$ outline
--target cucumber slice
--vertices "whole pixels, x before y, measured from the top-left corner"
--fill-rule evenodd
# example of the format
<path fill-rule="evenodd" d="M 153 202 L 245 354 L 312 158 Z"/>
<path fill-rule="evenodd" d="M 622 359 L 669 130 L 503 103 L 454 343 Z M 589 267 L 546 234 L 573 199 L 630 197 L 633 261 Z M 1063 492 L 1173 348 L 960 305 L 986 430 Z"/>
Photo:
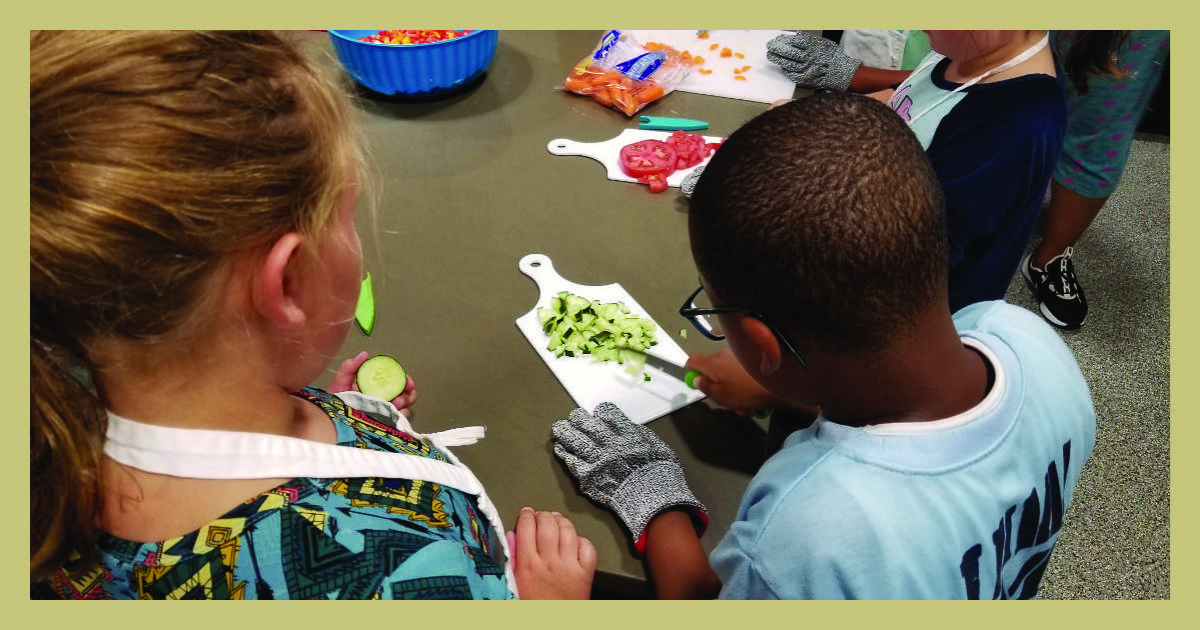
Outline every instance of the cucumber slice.
<path fill-rule="evenodd" d="M 368 359 L 361 365 L 356 374 L 356 383 L 359 389 L 363 394 L 387 401 L 391 401 L 402 393 L 406 387 L 407 375 L 400 363 L 393 357 L 386 355 L 378 355 Z"/>

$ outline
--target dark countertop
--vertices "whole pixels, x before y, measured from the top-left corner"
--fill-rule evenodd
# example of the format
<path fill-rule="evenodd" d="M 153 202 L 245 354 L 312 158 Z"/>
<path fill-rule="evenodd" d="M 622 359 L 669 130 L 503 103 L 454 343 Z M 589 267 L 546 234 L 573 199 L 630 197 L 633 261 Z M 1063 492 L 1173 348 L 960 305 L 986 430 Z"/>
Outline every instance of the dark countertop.
<path fill-rule="evenodd" d="M 599 555 L 597 587 L 632 594 L 648 594 L 643 564 L 634 554 L 628 533 L 613 514 L 579 494 L 571 476 L 552 454 L 549 426 L 576 405 L 513 323 L 536 304 L 538 287 L 516 267 L 521 256 L 538 251 L 549 256 L 562 277 L 583 285 L 621 284 L 668 332 L 689 326 L 676 311 L 698 281 L 687 238 L 686 207 L 677 189 L 652 195 L 645 186 L 607 180 L 602 165 L 586 157 L 550 155 L 545 144 L 556 137 L 596 143 L 637 125 L 637 120 L 560 89 L 567 71 L 594 46 L 600 31 L 501 31 L 498 52 L 484 80 L 471 90 L 442 100 L 419 103 L 362 98 L 358 106 L 373 172 L 357 219 L 367 270 L 373 274 L 377 311 L 375 330 L 368 338 L 354 328 L 342 349 L 343 358 L 364 350 L 395 355 L 413 375 L 419 394 L 412 425 L 422 433 L 482 423 L 489 431 L 479 444 L 454 450 L 480 478 L 510 528 L 521 506 L 559 510 L 596 544 Z M 678 453 L 694 493 L 709 508 L 711 526 L 701 542 L 711 551 L 733 519 L 744 488 L 765 455 L 765 426 L 701 401 L 649 424 Z M 676 92 L 642 110 L 640 114 L 701 119 L 711 123 L 704 135 L 725 136 L 768 107 L 762 103 Z M 326 34 L 305 33 L 305 44 L 340 73 Z M 696 334 L 676 340 L 688 353 L 718 351 L 721 346 Z"/>

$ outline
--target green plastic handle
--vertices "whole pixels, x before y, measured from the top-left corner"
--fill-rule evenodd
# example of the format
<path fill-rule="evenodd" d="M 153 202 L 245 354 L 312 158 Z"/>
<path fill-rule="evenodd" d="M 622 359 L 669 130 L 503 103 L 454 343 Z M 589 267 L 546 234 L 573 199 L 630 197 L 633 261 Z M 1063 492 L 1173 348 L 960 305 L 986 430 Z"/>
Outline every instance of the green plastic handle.
<path fill-rule="evenodd" d="M 690 119 L 650 116 L 641 116 L 640 119 L 639 129 L 650 130 L 700 130 L 709 128 L 708 122 Z"/>

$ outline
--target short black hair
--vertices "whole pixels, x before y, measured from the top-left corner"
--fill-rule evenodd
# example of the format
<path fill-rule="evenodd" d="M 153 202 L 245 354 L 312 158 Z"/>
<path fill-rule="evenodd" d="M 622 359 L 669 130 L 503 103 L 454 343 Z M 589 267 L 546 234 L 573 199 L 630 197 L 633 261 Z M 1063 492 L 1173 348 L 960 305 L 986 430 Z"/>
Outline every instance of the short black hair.
<path fill-rule="evenodd" d="M 921 145 L 899 116 L 884 105 L 868 97 L 849 94 L 819 93 L 766 111 L 730 135 L 705 168 L 689 201 L 689 229 L 694 260 L 703 278 L 723 303 L 757 309 L 783 329 L 801 331 L 816 343 L 835 351 L 872 352 L 940 304 L 946 309 L 948 249 L 941 189 Z"/>

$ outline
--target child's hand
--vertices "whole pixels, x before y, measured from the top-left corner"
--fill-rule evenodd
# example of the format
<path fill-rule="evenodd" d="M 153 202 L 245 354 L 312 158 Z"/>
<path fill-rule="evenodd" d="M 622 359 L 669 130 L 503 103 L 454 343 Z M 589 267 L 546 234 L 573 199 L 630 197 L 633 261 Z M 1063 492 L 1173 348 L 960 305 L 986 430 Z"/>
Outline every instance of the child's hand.
<path fill-rule="evenodd" d="M 701 375 L 694 380 L 695 387 L 710 397 L 713 401 L 742 415 L 746 415 L 762 408 L 774 408 L 782 402 L 763 387 L 748 373 L 729 349 L 725 349 L 713 355 L 692 355 L 686 363 L 684 368 L 698 371 Z"/>
<path fill-rule="evenodd" d="M 331 381 L 328 390 L 331 394 L 346 391 L 359 391 L 356 382 L 356 375 L 359 368 L 369 357 L 368 351 L 363 351 L 359 354 L 345 360 L 339 365 Z M 417 391 L 411 375 L 407 375 L 405 388 L 401 394 L 389 402 L 407 417 L 411 417 L 412 411 L 408 408 L 417 401 Z"/>
<path fill-rule="evenodd" d="M 514 532 L 507 533 L 514 564 L 513 569 L 521 599 L 588 599 L 597 561 L 596 550 L 591 541 L 578 535 L 572 523 L 557 512 L 536 511 L 526 506 L 521 510 Z"/>

